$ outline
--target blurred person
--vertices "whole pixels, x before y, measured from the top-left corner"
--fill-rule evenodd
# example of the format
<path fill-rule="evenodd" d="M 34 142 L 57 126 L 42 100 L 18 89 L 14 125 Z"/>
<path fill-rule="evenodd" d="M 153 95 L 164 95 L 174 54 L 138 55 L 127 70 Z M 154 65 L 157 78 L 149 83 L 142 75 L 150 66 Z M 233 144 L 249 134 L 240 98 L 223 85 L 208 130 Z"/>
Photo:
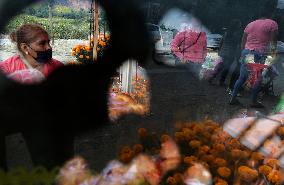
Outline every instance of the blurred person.
<path fill-rule="evenodd" d="M 241 21 L 238 19 L 235 19 L 231 20 L 228 28 L 225 32 L 220 45 L 219 56 L 221 56 L 223 61 L 220 66 L 214 74 L 209 80 L 210 84 L 214 80 L 219 73 L 221 73 L 219 81 L 219 86 L 224 86 L 226 78 L 230 70 L 231 65 L 233 64 L 236 58 L 238 58 L 240 52 L 241 34 Z M 233 89 L 234 84 L 238 77 L 238 73 L 234 72 L 239 70 L 238 65 L 237 65 L 233 72 L 228 86 L 230 90 Z"/>
<path fill-rule="evenodd" d="M 206 33 L 201 30 L 199 21 L 195 19 L 192 19 L 191 24 L 192 25 L 190 25 L 183 23 L 182 26 L 182 30 L 176 34 L 174 38 L 171 43 L 171 50 L 174 54 L 176 57 L 176 66 L 179 62 L 189 64 L 189 66 L 194 72 L 198 72 L 199 69 L 200 71 L 201 66 L 204 61 L 207 54 L 207 46 Z"/>
<path fill-rule="evenodd" d="M 239 91 L 248 78 L 251 72 L 248 70 L 248 66 L 246 62 L 245 63 L 247 55 L 252 55 L 254 58 L 254 62 L 257 63 L 264 64 L 266 58 L 270 48 L 273 54 L 275 54 L 276 48 L 278 29 L 278 24 L 273 20 L 268 17 L 272 16 L 273 11 L 273 7 L 265 6 L 265 8 L 260 14 L 260 18 L 248 24 L 245 29 L 243 35 L 242 39 L 241 50 L 242 50 L 240 60 L 241 64 L 240 71 L 240 75 L 234 86 L 233 93 L 232 91 L 232 96 L 229 103 L 231 105 L 239 104 L 240 103 L 236 97 Z M 250 106 L 256 108 L 260 108 L 264 107 L 257 99 L 258 94 L 261 89 L 262 78 L 260 74 L 258 78 L 252 89 L 251 100 Z"/>
<path fill-rule="evenodd" d="M 24 24 L 15 31 L 10 34 L 10 38 L 12 42 L 16 43 L 19 53 L 11 57 L 0 63 L 0 70 L 10 78 L 18 82 L 25 84 L 30 84 L 40 82 L 46 78 L 52 71 L 64 64 L 52 58 L 52 49 L 50 45 L 50 40 L 49 35 L 45 29 L 40 26 L 36 24 Z"/>

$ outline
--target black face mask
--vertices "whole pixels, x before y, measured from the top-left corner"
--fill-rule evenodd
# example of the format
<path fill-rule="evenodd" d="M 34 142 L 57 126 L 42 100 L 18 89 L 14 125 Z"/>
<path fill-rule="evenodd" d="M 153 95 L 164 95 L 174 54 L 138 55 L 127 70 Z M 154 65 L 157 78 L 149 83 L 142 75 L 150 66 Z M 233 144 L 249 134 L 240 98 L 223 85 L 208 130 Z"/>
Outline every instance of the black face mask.
<path fill-rule="evenodd" d="M 33 51 L 37 53 L 37 57 L 36 58 L 32 56 L 37 62 L 41 63 L 45 63 L 49 61 L 52 57 L 52 49 L 49 49 L 45 51 L 36 51 L 32 48 L 29 46 Z"/>

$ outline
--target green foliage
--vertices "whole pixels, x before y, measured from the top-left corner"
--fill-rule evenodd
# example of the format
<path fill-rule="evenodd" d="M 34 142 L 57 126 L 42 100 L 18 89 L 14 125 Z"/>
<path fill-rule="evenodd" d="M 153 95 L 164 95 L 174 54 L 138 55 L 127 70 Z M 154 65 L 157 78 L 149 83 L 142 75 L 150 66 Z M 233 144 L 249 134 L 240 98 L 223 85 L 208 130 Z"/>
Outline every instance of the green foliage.
<path fill-rule="evenodd" d="M 30 171 L 25 169 L 21 167 L 16 167 L 7 172 L 4 172 L 4 171 L 0 169 L 0 185 L 39 185 L 37 184 L 46 185 L 50 185 L 55 184 L 55 180 L 57 175 L 59 171 L 59 168 L 57 167 L 52 170 L 48 171 L 46 168 L 42 167 L 37 167 Z"/>
<path fill-rule="evenodd" d="M 66 6 L 60 5 L 55 5 L 53 9 L 53 15 L 57 17 L 59 17 L 71 19 L 85 19 L 89 17 L 90 15 L 88 11 L 87 10 L 79 9 L 74 9 Z"/>
<path fill-rule="evenodd" d="M 53 23 L 53 32 L 54 38 L 59 39 L 87 39 L 89 34 L 89 22 L 86 20 L 68 19 L 56 17 L 52 19 Z M 10 21 L 8 25 L 6 27 L 4 34 L 8 34 L 13 31 L 17 29 L 20 26 L 26 23 L 36 23 L 42 25 L 49 33 L 51 28 L 49 27 L 50 23 L 49 19 L 45 18 L 41 18 L 24 14 L 21 14 Z"/>

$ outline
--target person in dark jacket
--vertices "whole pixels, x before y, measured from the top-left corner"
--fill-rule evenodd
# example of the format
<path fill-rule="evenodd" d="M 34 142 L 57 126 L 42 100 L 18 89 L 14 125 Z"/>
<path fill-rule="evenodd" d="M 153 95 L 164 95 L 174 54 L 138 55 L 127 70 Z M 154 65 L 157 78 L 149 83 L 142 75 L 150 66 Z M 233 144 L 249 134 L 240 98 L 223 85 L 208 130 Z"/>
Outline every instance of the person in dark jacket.
<path fill-rule="evenodd" d="M 230 23 L 228 28 L 224 34 L 221 44 L 219 54 L 219 56 L 221 56 L 223 61 L 218 69 L 218 70 L 212 77 L 209 81 L 211 83 L 216 77 L 219 73 L 221 73 L 220 75 L 219 84 L 224 87 L 226 78 L 228 76 L 230 69 L 231 66 L 238 57 L 240 52 L 241 34 L 242 36 L 241 29 L 241 21 L 238 19 L 232 19 Z M 237 78 L 238 78 L 238 74 L 233 72 L 232 75 L 231 79 L 229 83 L 229 89 L 232 89 Z M 236 68 L 238 67 L 237 65 Z"/>

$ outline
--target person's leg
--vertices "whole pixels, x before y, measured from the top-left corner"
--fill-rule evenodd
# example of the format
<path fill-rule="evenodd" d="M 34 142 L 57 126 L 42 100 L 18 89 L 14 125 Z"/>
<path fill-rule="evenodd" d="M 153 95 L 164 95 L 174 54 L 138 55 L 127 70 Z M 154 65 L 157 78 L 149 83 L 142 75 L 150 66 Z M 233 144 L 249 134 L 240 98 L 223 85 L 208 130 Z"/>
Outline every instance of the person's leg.
<path fill-rule="evenodd" d="M 228 57 L 224 57 L 223 66 L 223 67 L 219 81 L 220 85 L 224 84 L 225 82 L 225 80 L 229 72 L 229 70 L 231 66 L 231 63 L 232 65 L 234 59 L 232 57 L 226 56 Z"/>
<path fill-rule="evenodd" d="M 241 65 L 240 71 L 240 75 L 234 86 L 233 93 L 232 91 L 232 96 L 230 102 L 230 104 L 234 104 L 236 100 L 237 95 L 243 84 L 244 84 L 248 77 L 249 72 L 248 71 L 245 65 L 243 65 L 245 64 Z"/>
<path fill-rule="evenodd" d="M 221 71 L 223 70 L 224 66 L 223 62 L 219 64 L 218 64 L 212 74 L 209 80 L 208 79 L 209 83 L 213 83 L 212 82 Z"/>
<path fill-rule="evenodd" d="M 232 90 L 233 90 L 235 84 L 239 77 L 240 73 L 240 66 L 241 66 L 239 62 L 238 62 L 233 72 L 232 72 L 229 84 L 229 89 Z"/>
<path fill-rule="evenodd" d="M 261 89 L 262 83 L 262 77 L 260 76 L 258 80 L 254 86 L 253 85 L 252 92 L 251 96 L 252 106 L 258 107 L 260 108 L 264 106 L 262 105 L 261 104 L 261 103 L 257 101 L 258 95 Z"/>

